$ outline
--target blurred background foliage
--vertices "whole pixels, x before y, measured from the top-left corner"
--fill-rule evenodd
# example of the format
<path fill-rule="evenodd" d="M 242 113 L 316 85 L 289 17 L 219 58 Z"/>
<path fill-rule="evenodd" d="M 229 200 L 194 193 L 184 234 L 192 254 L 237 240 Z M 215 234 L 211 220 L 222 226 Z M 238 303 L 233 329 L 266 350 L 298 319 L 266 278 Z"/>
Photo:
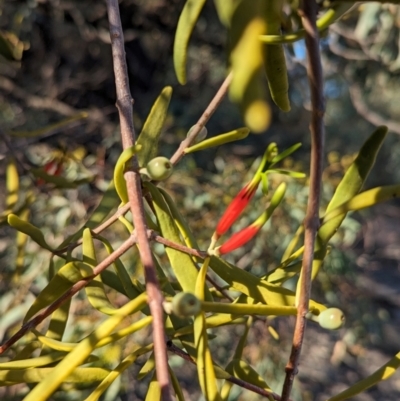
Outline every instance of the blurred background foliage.
<path fill-rule="evenodd" d="M 96 1 L 53 0 L 3 1 L 1 5 L 0 72 L 0 179 L 5 187 L 6 167 L 14 156 L 20 177 L 20 202 L 28 212 L 30 221 L 42 229 L 49 244 L 57 245 L 77 229 L 94 207 L 112 175 L 113 167 L 121 151 L 115 102 L 115 89 L 105 3 Z M 310 323 L 300 373 L 301 384 L 296 385 L 293 400 L 312 400 L 317 393 L 321 400 L 363 377 L 385 362 L 400 346 L 400 264 L 398 220 L 400 216 L 399 203 L 393 202 L 347 218 L 333 241 L 333 247 L 313 290 L 315 298 L 324 303 L 340 306 L 346 312 L 347 325 L 337 333 L 328 333 Z M 386 124 L 391 130 L 366 187 L 400 182 L 400 114 L 398 110 L 400 79 L 400 9 L 397 5 L 368 2 L 357 6 L 323 36 L 322 46 L 325 77 L 327 147 L 322 206 L 326 206 L 344 172 L 375 125 Z M 226 31 L 219 21 L 212 2 L 207 2 L 191 38 L 188 56 L 188 85 L 177 84 L 171 57 L 175 31 L 184 0 L 124 0 L 120 3 L 132 95 L 135 99 L 133 119 L 138 132 L 156 97 L 166 84 L 174 89 L 159 154 L 169 158 L 208 104 L 226 73 Z M 310 113 L 304 43 L 300 41 L 286 48 L 292 110 L 285 114 L 271 103 L 272 122 L 266 133 L 250 136 L 244 141 L 185 157 L 165 186 L 175 197 L 203 249 L 207 247 L 216 222 L 232 198 L 252 175 L 253 164 L 269 143 L 276 142 L 281 150 L 297 142 L 304 144 L 286 163 L 285 167 L 307 173 L 310 147 L 308 129 Z M 50 254 L 29 241 L 17 244 L 15 231 L 2 222 L 0 229 L 0 338 L 5 339 L 15 332 L 37 293 L 46 285 Z M 305 180 L 288 179 L 288 191 L 283 205 L 254 241 L 233 253 L 227 259 L 259 276 L 277 265 L 291 237 L 304 218 L 308 191 Z M 279 343 L 269 334 L 266 326 L 257 321 L 245 352 L 246 358 L 274 389 L 281 383 L 291 338 L 293 320 L 285 319 L 271 323 L 281 336 Z M 75 296 L 65 338 L 75 341 L 101 317 L 90 308 L 82 295 Z M 142 400 L 147 387 L 148 378 L 136 384 L 139 363 L 106 393 L 104 400 Z M 210 137 L 243 125 L 239 110 L 226 98 L 207 126 Z M 60 174 L 71 182 L 81 179 L 85 182 L 76 188 L 58 189 L 34 176 L 29 169 L 50 164 L 60 168 Z M 177 357 L 171 357 L 172 364 L 185 388 L 187 399 L 196 400 L 200 396 L 193 369 Z M 400 389 L 399 375 L 354 399 L 364 401 L 378 399 L 397 400 Z M 224 327 L 212 342 L 218 361 L 222 364 L 228 360 L 238 333 Z M 62 400 L 83 399 L 86 390 L 68 384 L 53 397 Z M 261 194 L 257 194 L 252 206 L 234 228 L 244 228 L 259 215 Z M 3 400 L 20 400 L 29 387 L 19 385 L 0 389 Z M 141 277 L 141 269 L 134 253 L 121 257 L 133 276 Z M 107 236 L 116 248 L 128 235 L 122 226 Z M 233 389 L 232 399 L 256 400 L 258 396 Z M 145 330 L 134 337 L 136 342 L 144 343 L 150 332 Z M 116 347 L 100 357 L 112 359 L 122 351 Z M 273 186 L 279 185 L 283 176 L 272 176 Z M 7 200 L 0 197 L 3 211 Z"/>

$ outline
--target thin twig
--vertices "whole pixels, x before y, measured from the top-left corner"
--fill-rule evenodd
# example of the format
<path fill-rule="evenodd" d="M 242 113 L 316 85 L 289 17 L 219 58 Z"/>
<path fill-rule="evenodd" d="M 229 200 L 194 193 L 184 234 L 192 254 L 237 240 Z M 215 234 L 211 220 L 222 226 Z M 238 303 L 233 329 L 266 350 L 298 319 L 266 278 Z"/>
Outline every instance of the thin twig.
<path fill-rule="evenodd" d="M 214 113 L 222 101 L 227 91 L 232 80 L 233 75 L 231 71 L 228 75 L 211 101 L 197 122 L 192 128 L 190 135 L 186 139 L 182 141 L 179 147 L 170 160 L 173 165 L 177 164 L 184 155 L 184 150 L 191 145 L 194 140 L 201 130 L 203 128 Z"/>
<path fill-rule="evenodd" d="M 275 401 L 281 401 L 281 397 L 277 394 L 271 391 L 267 391 L 262 388 L 240 379 L 233 376 L 230 376 L 225 379 L 226 380 L 241 387 L 258 394 L 265 397 L 269 399 L 272 397 Z M 195 365 L 197 363 L 192 359 L 190 355 L 178 347 L 174 345 L 172 341 L 168 341 L 167 345 L 169 351 L 180 357 L 185 360 Z"/>
<path fill-rule="evenodd" d="M 136 237 L 132 234 L 118 249 L 113 252 L 93 269 L 93 274 L 78 281 L 67 291 L 50 305 L 26 323 L 11 337 L 0 347 L 0 354 L 4 353 L 7 349 L 17 341 L 24 335 L 39 324 L 75 294 L 81 290 L 86 286 L 98 275 L 132 247 L 136 242 Z"/>
<path fill-rule="evenodd" d="M 132 167 L 124 175 L 126 182 L 133 223 L 135 227 L 141 260 L 144 267 L 146 286 L 146 290 L 149 297 L 149 305 L 153 320 L 153 337 L 157 379 L 161 389 L 162 399 L 166 401 L 172 400 L 170 389 L 170 385 L 163 319 L 163 297 L 161 293 L 148 237 L 145 216 L 140 177 L 138 170 L 138 162 L 135 156 L 132 160 Z M 124 40 L 119 10 L 118 0 L 107 0 L 107 7 L 115 78 L 117 97 L 117 106 L 120 120 L 122 144 L 125 150 L 135 144 L 135 134 L 133 125 L 132 106 L 133 100 L 130 92 L 126 61 L 125 57 Z"/>
<path fill-rule="evenodd" d="M 301 16 L 303 25 L 306 32 L 305 40 L 307 53 L 307 71 L 311 93 L 312 113 L 310 128 L 311 134 L 310 192 L 304 225 L 305 229 L 304 248 L 300 288 L 299 301 L 297 306 L 298 310 L 290 358 L 286 367 L 286 375 L 282 393 L 282 401 L 288 401 L 298 365 L 306 327 L 306 315 L 308 311 L 311 288 L 311 277 L 315 238 L 320 223 L 318 213 L 319 209 L 324 148 L 324 128 L 323 119 L 325 108 L 325 103 L 323 93 L 323 77 L 319 45 L 319 35 L 316 26 L 317 5 L 315 0 L 303 0 Z"/>

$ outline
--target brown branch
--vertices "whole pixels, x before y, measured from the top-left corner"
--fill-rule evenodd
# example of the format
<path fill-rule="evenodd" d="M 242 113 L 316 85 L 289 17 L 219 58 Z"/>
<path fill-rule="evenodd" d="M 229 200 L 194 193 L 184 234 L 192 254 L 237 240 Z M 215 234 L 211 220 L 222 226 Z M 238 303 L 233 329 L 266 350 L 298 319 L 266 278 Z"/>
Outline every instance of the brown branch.
<path fill-rule="evenodd" d="M 161 389 L 162 399 L 166 401 L 172 400 L 168 370 L 168 366 L 163 317 L 163 298 L 156 273 L 149 241 L 147 235 L 147 231 L 140 178 L 137 160 L 135 156 L 132 160 L 131 167 L 124 175 L 126 182 L 133 223 L 135 227 L 141 260 L 144 267 L 146 286 L 146 290 L 149 297 L 149 305 L 153 320 L 153 337 L 157 379 Z M 122 144 L 125 150 L 135 144 L 135 134 L 133 125 L 132 106 L 133 101 L 130 91 L 125 55 L 124 42 L 119 10 L 118 0 L 107 0 L 107 7 L 115 78 L 117 98 L 117 106 L 120 120 Z"/>
<path fill-rule="evenodd" d="M 131 235 L 118 249 L 113 252 L 94 268 L 92 275 L 78 281 L 67 291 L 50 305 L 26 323 L 11 337 L 0 347 L 0 354 L 4 353 L 7 349 L 17 341 L 24 335 L 39 324 L 75 294 L 81 290 L 91 282 L 92 280 L 132 247 L 136 243 L 136 239 L 134 235 Z"/>
<path fill-rule="evenodd" d="M 282 401 L 288 401 L 297 370 L 306 327 L 306 316 L 309 306 L 311 287 L 311 277 L 315 238 L 320 224 L 318 215 L 320 198 L 324 148 L 324 128 L 323 119 L 325 108 L 325 103 L 323 93 L 323 76 L 319 45 L 319 36 L 316 24 L 316 17 L 318 8 L 315 0 L 303 0 L 301 15 L 303 25 L 306 32 L 307 70 L 311 94 L 312 112 L 310 128 L 311 134 L 310 190 L 306 216 L 304 223 L 305 230 L 304 247 L 298 302 L 298 310 L 290 357 L 286 369 L 286 375 L 282 393 Z"/>
<path fill-rule="evenodd" d="M 226 380 L 241 387 L 258 394 L 269 399 L 272 398 L 277 401 L 281 401 L 281 397 L 277 394 L 271 391 L 267 391 L 257 386 L 240 379 L 233 376 L 230 376 L 225 379 Z M 167 346 L 169 351 L 180 357 L 185 360 L 195 365 L 197 363 L 192 359 L 190 355 L 178 347 L 174 345 L 172 341 L 168 341 Z"/>
<path fill-rule="evenodd" d="M 194 140 L 201 130 L 203 128 L 214 113 L 222 101 L 227 91 L 232 80 L 232 71 L 226 78 L 217 92 L 197 122 L 192 128 L 190 135 L 186 139 L 182 141 L 179 147 L 170 160 L 173 165 L 177 164 L 184 155 L 184 150 L 191 145 Z"/>

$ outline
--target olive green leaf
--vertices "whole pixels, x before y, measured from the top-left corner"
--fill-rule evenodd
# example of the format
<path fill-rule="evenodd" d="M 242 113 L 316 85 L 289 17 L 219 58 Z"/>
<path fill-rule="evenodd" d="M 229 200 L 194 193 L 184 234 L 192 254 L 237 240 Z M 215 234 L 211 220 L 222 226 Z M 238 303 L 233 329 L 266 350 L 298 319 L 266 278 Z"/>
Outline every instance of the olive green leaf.
<path fill-rule="evenodd" d="M 123 204 L 127 203 L 129 199 L 128 197 L 125 178 L 124 179 L 125 168 L 125 164 L 128 163 L 131 158 L 141 149 L 141 145 L 133 145 L 122 152 L 117 161 L 114 169 L 114 173 L 113 178 L 116 191 Z"/>
<path fill-rule="evenodd" d="M 178 81 L 182 85 L 186 84 L 186 68 L 188 44 L 192 32 L 206 0 L 187 0 L 179 18 L 175 37 L 173 53 L 174 66 Z"/>
<path fill-rule="evenodd" d="M 10 210 L 14 207 L 18 200 L 19 182 L 19 176 L 16 164 L 14 159 L 11 159 L 7 166 L 6 173 L 6 189 L 7 193 L 6 198 L 6 210 Z"/>
<path fill-rule="evenodd" d="M 198 151 L 212 147 L 218 146 L 234 141 L 240 140 L 246 138 L 250 132 L 249 128 L 243 127 L 229 132 L 224 134 L 221 134 L 211 138 L 201 141 L 201 142 L 187 148 L 184 151 L 186 154 Z"/>
<path fill-rule="evenodd" d="M 26 397 L 24 401 L 40 401 L 48 399 L 51 395 L 71 374 L 79 365 L 81 365 L 90 354 L 98 342 L 109 335 L 122 320 L 127 316 L 139 310 L 144 307 L 147 301 L 147 296 L 144 293 L 135 299 L 130 301 L 118 310 L 118 312 L 106 320 L 89 336 L 83 340 L 66 356 L 63 359 Z M 100 380 L 104 378 L 103 376 Z"/>
<path fill-rule="evenodd" d="M 20 383 L 41 383 L 47 380 L 48 377 L 54 372 L 54 368 L 26 368 L 28 369 L 14 370 L 8 370 L 0 371 L 0 384 L 1 386 Z M 69 374 L 65 376 L 64 381 L 70 383 L 77 383 L 81 384 L 97 382 L 105 378 L 109 374 L 109 370 L 103 368 L 89 367 L 83 368 L 76 368 L 68 373 Z M 30 393 L 23 399 L 25 400 L 44 401 L 48 399 L 47 391 L 43 394 L 34 393 L 35 398 L 32 398 Z"/>
<path fill-rule="evenodd" d="M 124 294 L 128 296 L 128 298 L 133 299 L 135 298 L 143 292 L 132 280 L 130 275 L 122 262 L 118 257 L 113 264 L 115 271 L 124 289 Z M 106 249 L 109 255 L 113 253 L 114 250 L 109 241 L 105 238 L 99 235 L 95 236 L 102 242 Z M 107 284 L 104 280 L 102 281 Z"/>
<path fill-rule="evenodd" d="M 128 368 L 135 362 L 138 357 L 146 353 L 151 351 L 153 348 L 153 343 L 143 347 L 134 346 L 135 351 L 122 360 L 117 367 L 112 370 L 102 381 L 98 386 L 84 401 L 97 401 L 100 397 L 115 380 Z"/>
<path fill-rule="evenodd" d="M 328 399 L 327 401 L 341 401 L 355 396 L 360 393 L 384 380 L 386 380 L 393 375 L 400 366 L 400 351 L 388 362 L 376 371 L 371 375 L 355 384 L 339 394 Z"/>
<path fill-rule="evenodd" d="M 317 21 L 316 23 L 318 31 L 322 31 L 328 28 L 332 24 L 343 16 L 347 12 L 353 7 L 354 3 L 349 3 L 335 2 Z M 305 37 L 306 32 L 303 28 L 298 31 L 293 33 L 289 33 L 284 35 L 264 35 L 260 36 L 260 40 L 265 43 L 270 44 L 275 44 L 292 43 L 297 41 Z"/>
<path fill-rule="evenodd" d="M 267 78 L 271 96 L 276 105 L 282 110 L 286 112 L 290 111 L 290 102 L 288 94 L 289 86 L 284 49 L 282 45 L 263 45 L 263 57 L 264 67 Z M 280 35 L 281 26 L 282 0 L 271 0 L 266 3 L 265 15 L 266 27 L 265 33 L 268 35 Z"/>
<path fill-rule="evenodd" d="M 157 156 L 159 138 L 167 115 L 168 108 L 172 93 L 172 88 L 167 85 L 161 92 L 154 104 L 144 124 L 141 132 L 138 138 L 137 144 L 141 145 L 141 150 L 137 156 L 140 167 L 144 167 L 152 159 Z"/>
<path fill-rule="evenodd" d="M 177 378 L 174 372 L 170 366 L 168 364 L 168 369 L 171 381 L 176 397 L 178 401 L 185 401 L 185 400 L 181 387 Z"/>
<path fill-rule="evenodd" d="M 218 392 L 215 372 L 210 350 L 208 346 L 207 332 L 206 328 L 204 311 L 195 316 L 194 325 L 195 346 L 197 350 L 197 369 L 200 386 L 204 396 L 207 401 L 215 401 L 222 400 Z M 204 296 L 205 280 L 208 266 L 209 258 L 204 261 L 197 278 L 195 288 L 195 294 L 199 300 L 204 300 Z"/>
<path fill-rule="evenodd" d="M 164 237 L 178 244 L 184 245 L 167 204 L 162 195 L 159 189 L 149 182 L 143 183 L 149 191 L 153 199 L 153 203 L 158 222 L 163 236 Z M 178 281 L 182 287 L 183 291 L 193 293 L 198 273 L 196 266 L 190 256 L 182 252 L 176 250 L 172 248 L 166 247 L 166 251 L 172 267 Z M 208 290 L 209 297 L 211 297 Z"/>
<path fill-rule="evenodd" d="M 266 25 L 264 16 L 267 3 L 262 0 L 254 0 L 250 2 L 242 1 L 235 7 L 230 23 L 230 60 L 233 73 L 232 82 L 230 86 L 229 94 L 232 101 L 239 104 L 244 118 L 245 124 L 255 133 L 263 132 L 267 128 L 271 121 L 271 110 L 266 100 L 266 96 L 263 85 L 260 84 L 263 62 L 263 53 L 262 49 L 264 45 L 259 40 L 259 36 L 266 32 Z"/>
<path fill-rule="evenodd" d="M 24 319 L 24 323 L 26 322 L 38 312 L 42 309 L 48 306 L 72 287 L 72 285 L 83 278 L 79 268 L 84 263 L 78 262 L 69 262 L 62 267 L 50 281 L 48 285 L 42 290 L 28 311 Z M 86 266 L 90 268 L 87 264 Z"/>
<path fill-rule="evenodd" d="M 121 330 L 117 331 L 110 335 L 105 337 L 98 342 L 95 347 L 96 349 L 117 341 L 149 325 L 152 321 L 152 316 L 147 316 Z M 69 352 L 73 350 L 79 343 L 64 342 L 42 335 L 34 329 L 33 331 L 36 336 L 39 342 L 51 349 L 58 351 Z"/>
<path fill-rule="evenodd" d="M 252 298 L 261 303 L 273 306 L 295 306 L 295 296 L 294 292 L 276 285 L 274 285 L 247 272 L 235 266 L 216 256 L 212 256 L 210 260 L 210 265 L 211 269 L 232 287 L 236 290 L 251 297 Z M 310 307 L 321 311 L 327 308 L 323 305 L 311 300 L 310 303 Z"/>
<path fill-rule="evenodd" d="M 43 248 L 52 251 L 52 249 L 46 242 L 43 234 L 40 229 L 28 222 L 20 218 L 14 214 L 10 214 L 7 218 L 8 224 L 12 227 L 21 232 L 27 235 L 34 241 Z"/>
<path fill-rule="evenodd" d="M 161 401 L 161 387 L 157 380 L 156 373 L 155 371 L 149 384 L 148 390 L 146 396 L 145 401 Z"/>
<path fill-rule="evenodd" d="M 102 313 L 109 315 L 115 314 L 118 310 L 109 301 L 105 291 L 101 276 L 96 275 L 85 288 L 86 294 L 91 305 Z M 93 275 L 93 269 L 97 264 L 95 249 L 90 229 L 86 228 L 83 233 L 82 251 L 83 255 L 83 262 L 85 263 L 79 265 L 82 276 L 87 277 Z"/>
<path fill-rule="evenodd" d="M 155 370 L 155 356 L 153 351 L 145 363 L 142 367 L 137 375 L 137 379 L 140 380 L 141 380 L 147 375 L 153 371 Z"/>

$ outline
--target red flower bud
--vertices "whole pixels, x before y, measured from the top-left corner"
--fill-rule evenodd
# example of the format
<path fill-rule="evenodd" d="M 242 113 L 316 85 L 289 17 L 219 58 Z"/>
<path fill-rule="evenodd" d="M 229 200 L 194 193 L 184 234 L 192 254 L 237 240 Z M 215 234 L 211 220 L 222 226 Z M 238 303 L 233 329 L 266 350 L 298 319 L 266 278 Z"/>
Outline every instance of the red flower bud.
<path fill-rule="evenodd" d="M 230 252 L 240 247 L 245 244 L 253 238 L 257 234 L 259 230 L 262 226 L 257 225 L 253 224 L 234 234 L 218 249 L 218 253 L 222 255 Z"/>
<path fill-rule="evenodd" d="M 245 208 L 255 193 L 259 183 L 261 179 L 256 179 L 258 180 L 253 180 L 245 186 L 231 202 L 227 208 L 225 212 L 219 221 L 216 228 L 216 232 L 218 236 L 222 236 L 232 225 L 234 223 Z"/>

